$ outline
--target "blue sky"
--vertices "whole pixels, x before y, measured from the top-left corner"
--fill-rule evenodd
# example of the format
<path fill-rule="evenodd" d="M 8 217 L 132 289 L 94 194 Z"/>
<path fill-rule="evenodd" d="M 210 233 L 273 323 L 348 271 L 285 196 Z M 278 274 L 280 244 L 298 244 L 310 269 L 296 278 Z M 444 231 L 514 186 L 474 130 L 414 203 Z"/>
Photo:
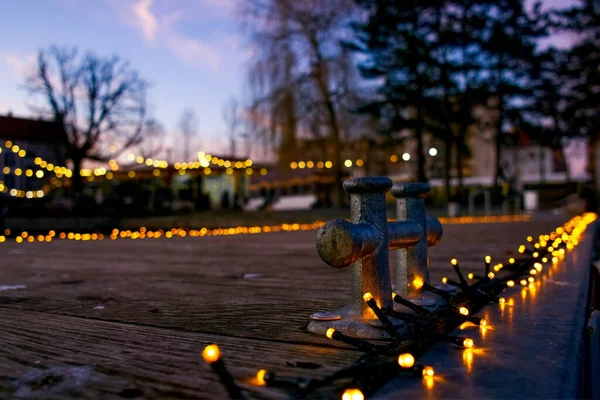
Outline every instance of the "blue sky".
<path fill-rule="evenodd" d="M 24 74 L 35 65 L 35 52 L 53 44 L 75 46 L 82 50 L 92 50 L 102 55 L 117 54 L 126 59 L 152 86 L 148 94 L 154 116 L 164 124 L 170 136 L 167 140 L 177 154 L 177 127 L 179 118 L 184 108 L 193 108 L 199 120 L 197 145 L 209 151 L 220 152 L 226 148 L 225 131 L 221 108 L 230 96 L 234 96 L 242 101 L 246 65 L 250 55 L 235 15 L 235 0 L 24 0 L 14 1 L 4 0 L 0 17 L 0 115 L 12 111 L 14 115 L 32 115 L 27 105 L 28 95 L 22 88 Z"/>

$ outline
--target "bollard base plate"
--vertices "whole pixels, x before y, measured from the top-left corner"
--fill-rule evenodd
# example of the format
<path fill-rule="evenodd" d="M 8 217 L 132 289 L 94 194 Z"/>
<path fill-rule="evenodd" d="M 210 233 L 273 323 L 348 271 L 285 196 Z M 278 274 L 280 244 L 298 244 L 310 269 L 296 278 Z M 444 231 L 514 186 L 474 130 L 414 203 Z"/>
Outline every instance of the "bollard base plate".
<path fill-rule="evenodd" d="M 408 298 L 407 300 L 416 305 L 427 307 L 435 306 L 436 304 L 436 300 L 430 297 L 415 297 L 413 298 Z"/>
<path fill-rule="evenodd" d="M 350 306 L 331 312 L 316 313 L 311 315 L 312 320 L 307 327 L 308 331 L 315 334 L 324 336 L 326 332 L 329 328 L 333 328 L 347 336 L 356 338 L 367 339 L 391 339 L 390 335 L 383 329 L 381 322 L 377 319 L 367 319 L 354 315 L 350 311 Z M 340 319 L 332 319 L 326 320 L 322 319 L 316 320 L 315 314 L 323 315 L 340 316 Z M 389 320 L 397 327 L 402 326 L 405 322 L 395 317 L 388 316 Z"/>
<path fill-rule="evenodd" d="M 458 288 L 452 285 L 444 284 L 437 284 L 439 285 L 434 285 L 434 287 L 445 292 L 454 293 L 458 291 Z"/>
<path fill-rule="evenodd" d="M 339 320 L 343 318 L 340 314 L 333 312 L 316 312 L 312 314 L 311 313 L 310 317 L 312 320 L 321 321 L 332 321 Z"/>

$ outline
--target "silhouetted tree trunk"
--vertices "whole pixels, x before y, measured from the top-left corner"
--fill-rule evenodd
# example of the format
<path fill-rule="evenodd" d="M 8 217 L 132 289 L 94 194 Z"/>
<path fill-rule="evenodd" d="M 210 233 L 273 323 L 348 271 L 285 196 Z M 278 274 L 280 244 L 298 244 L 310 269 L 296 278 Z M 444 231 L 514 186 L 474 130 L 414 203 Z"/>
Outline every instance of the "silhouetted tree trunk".
<path fill-rule="evenodd" d="M 83 188 L 80 172 L 83 161 L 88 160 L 106 162 L 117 157 L 126 150 L 141 143 L 145 137 L 146 129 L 146 101 L 147 83 L 141 79 L 136 71 L 130 69 L 127 63 L 115 56 L 109 57 L 100 57 L 91 52 L 80 58 L 76 49 L 64 49 L 53 46 L 47 51 L 38 52 L 36 71 L 26 78 L 26 86 L 30 93 L 42 98 L 47 106 L 40 108 L 40 113 L 53 119 L 64 134 L 62 144 L 66 157 L 74 163 L 72 192 L 79 195 Z M 114 151 L 108 151 L 110 143 Z"/>

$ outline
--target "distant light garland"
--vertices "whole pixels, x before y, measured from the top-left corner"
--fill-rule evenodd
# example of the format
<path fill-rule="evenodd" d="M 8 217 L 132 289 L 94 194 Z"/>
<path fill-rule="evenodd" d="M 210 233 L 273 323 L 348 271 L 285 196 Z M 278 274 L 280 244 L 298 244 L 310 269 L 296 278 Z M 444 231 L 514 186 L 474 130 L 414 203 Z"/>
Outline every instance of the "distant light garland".
<path fill-rule="evenodd" d="M 386 378 L 390 379 L 402 370 L 413 372 L 419 371 L 427 387 L 432 388 L 434 372 L 433 367 L 416 365 L 414 351 L 406 352 L 412 347 L 418 350 L 423 339 L 430 338 L 432 327 L 427 324 L 435 325 L 448 320 L 447 307 L 442 305 L 434 311 L 422 311 L 420 306 L 408 306 L 417 312 L 418 316 L 413 315 L 404 322 L 413 325 L 408 331 L 415 329 L 424 336 L 418 340 L 411 340 L 411 345 L 403 345 L 394 336 L 401 335 L 399 331 L 392 335 L 392 342 L 386 346 L 375 346 L 365 340 L 348 338 L 332 328 L 327 330 L 326 337 L 343 341 L 365 351 L 365 355 L 351 365 L 321 379 L 308 379 L 285 377 L 276 380 L 265 379 L 266 370 L 260 370 L 256 380 L 259 387 L 265 385 L 284 388 L 283 383 L 294 388 L 297 396 L 306 397 L 311 391 L 323 386 L 328 386 L 341 379 L 350 380 L 341 396 L 342 400 L 363 400 L 365 396 L 365 389 L 372 392 L 376 388 L 368 386 L 371 379 L 369 372 L 374 376 L 386 372 Z M 462 290 L 455 296 L 444 296 L 451 308 L 459 309 L 457 314 L 467 318 L 470 313 L 467 303 L 476 308 L 481 308 L 492 299 L 505 308 L 507 302 L 505 298 L 495 296 L 514 285 L 514 279 L 529 275 L 531 271 L 542 272 L 543 266 L 532 253 L 529 257 L 511 262 L 507 268 L 510 272 L 506 278 L 498 278 L 491 272 L 470 286 L 464 286 L 457 260 L 453 259 L 452 263 L 461 283 Z M 563 246 L 569 251 L 579 244 L 579 239 L 589 224 L 598 219 L 595 213 L 587 213 L 582 216 L 574 217 L 549 235 L 544 236 L 540 241 L 553 240 L 551 247 L 549 243 L 535 247 L 544 255 L 553 254 L 552 263 L 556 264 L 565 253 Z M 443 335 L 437 341 L 453 343 L 471 352 L 475 344 L 471 338 Z M 363 299 L 374 312 L 387 331 L 389 321 L 370 293 L 365 293 Z M 529 288 L 532 292 L 536 289 L 534 276 L 530 276 L 527 280 L 523 279 L 525 286 L 529 280 Z M 439 291 L 422 281 L 414 286 L 424 290 Z M 479 323 L 482 334 L 488 327 L 487 321 L 479 318 Z M 395 293 L 392 300 L 404 305 L 408 302 Z M 487 271 L 491 260 L 486 257 L 485 262 Z M 397 312 L 389 311 L 393 315 L 402 318 Z M 397 347 L 399 349 L 395 356 L 391 357 Z M 514 304 L 509 298 L 508 305 Z M 456 304 L 466 303 L 460 307 Z M 393 365 L 400 368 L 394 370 Z M 383 357 L 385 361 L 378 361 Z"/>
<path fill-rule="evenodd" d="M 302 160 L 298 161 L 294 161 L 290 163 L 290 167 L 292 170 L 299 169 L 328 169 L 332 168 L 335 164 L 331 161 L 327 160 L 325 161 Z M 363 167 L 365 163 L 363 159 L 359 158 L 354 160 L 349 158 L 344 160 L 343 167 L 350 168 L 354 166 Z M 397 163 L 401 159 L 404 161 L 410 161 L 411 157 L 409 153 L 403 152 L 399 158 L 398 155 L 394 154 L 389 157 L 390 163 Z M 433 156 L 437 155 L 437 149 L 431 148 L 428 155 Z"/>
<path fill-rule="evenodd" d="M 527 215 L 502 215 L 498 216 L 481 216 L 459 217 L 439 217 L 438 220 L 443 224 L 464 224 L 487 223 L 499 223 L 522 222 L 527 222 L 531 221 L 531 216 Z"/>
<path fill-rule="evenodd" d="M 30 191 L 18 190 L 14 188 L 10 189 L 3 183 L 5 182 L 0 181 L 0 192 L 8 193 L 11 197 L 25 198 L 32 199 L 43 198 L 46 192 L 43 190 Z"/>
<path fill-rule="evenodd" d="M 255 171 L 250 167 L 254 164 L 250 158 L 244 161 L 238 160 L 231 160 L 217 157 L 203 151 L 198 151 L 197 156 L 198 160 L 190 161 L 181 161 L 173 163 L 172 166 L 183 175 L 186 172 L 180 172 L 183 171 L 203 168 L 206 175 L 210 174 L 210 164 L 225 168 L 227 173 L 230 174 L 229 169 L 245 169 L 246 174 L 250 175 Z M 148 158 L 139 155 L 137 156 L 133 153 L 128 153 L 127 159 L 138 164 L 161 169 L 165 169 L 171 166 L 168 161 Z M 120 170 L 118 164 L 115 160 L 110 160 L 109 165 L 112 171 Z M 266 175 L 266 169 L 262 168 L 258 170 L 262 175 Z"/>
<path fill-rule="evenodd" d="M 251 168 L 253 162 L 250 158 L 243 161 L 222 159 L 203 152 L 198 152 L 198 161 L 182 162 L 177 162 L 172 165 L 179 175 L 185 175 L 188 170 L 203 168 L 204 175 L 210 175 L 213 171 L 210 164 L 225 168 L 225 173 L 229 175 L 234 174 L 234 169 L 243 170 L 246 175 L 259 174 L 265 176 L 268 172 L 267 168 Z M 55 165 L 37 156 L 33 162 L 39 166 L 39 170 L 5 167 L 1 170 L 5 175 L 12 174 L 16 176 L 24 175 L 29 178 L 45 179 L 45 171 L 54 173 L 57 178 L 73 178 L 73 171 L 67 167 Z M 103 167 L 93 168 L 80 168 L 79 175 L 91 182 L 100 177 L 112 180 L 117 171 L 123 172 L 130 180 L 136 177 L 136 170 L 132 169 L 121 171 L 118 162 L 112 158 L 108 163 L 108 170 Z M 170 166 L 167 161 L 137 156 L 130 152 L 127 157 L 129 161 L 134 161 L 138 164 L 156 168 L 151 172 L 154 177 L 161 177 L 161 169 L 165 169 Z M 19 157 L 23 158 L 27 156 L 27 151 L 9 140 L 4 145 Z M 39 191 L 12 191 L 11 196 L 16 197 L 39 198 L 46 194 L 46 190 L 40 197 Z M 110 153 L 117 151 L 115 146 L 109 146 Z M 3 150 L 0 146 L 0 154 Z"/>
<path fill-rule="evenodd" d="M 189 229 L 177 228 L 152 230 L 142 227 L 137 230 L 127 230 L 113 229 L 111 234 L 107 236 L 97 233 L 92 233 L 62 232 L 57 235 L 55 231 L 51 230 L 46 234 L 38 236 L 45 238 L 39 242 L 50 242 L 57 237 L 64 240 L 89 241 L 103 240 L 107 238 L 114 240 L 121 239 L 130 239 L 134 240 L 147 239 L 157 239 L 163 237 L 169 239 L 177 237 L 182 237 L 229 236 L 281 232 L 310 231 L 320 229 L 325 223 L 321 221 L 317 221 L 312 223 L 286 223 L 274 225 L 239 226 L 226 228 L 208 228 L 204 227 L 197 229 Z M 454 224 L 471 224 L 480 223 L 476 216 L 467 218 L 461 217 L 459 218 L 440 218 L 440 220 L 445 220 L 445 224 L 449 225 Z M 513 217 L 523 217 L 521 216 L 499 216 L 495 217 L 480 217 L 486 218 L 485 223 L 501 223 L 509 221 L 514 222 Z M 14 240 L 18 243 L 30 242 L 34 242 L 37 240 L 22 240 L 28 237 L 17 236 Z M 26 235 L 29 234 L 25 231 L 19 235 Z"/>
<path fill-rule="evenodd" d="M 24 175 L 28 178 L 44 179 L 45 175 L 44 170 L 22 169 L 17 167 L 12 169 L 6 165 L 2 170 L 3 175 L 9 175 L 20 176 Z"/>
<path fill-rule="evenodd" d="M 49 172 L 54 172 L 58 178 L 63 176 L 72 177 L 72 171 L 66 167 L 60 166 L 55 165 L 39 157 L 34 158 L 34 163 L 45 169 Z M 20 158 L 25 158 L 27 155 L 27 151 L 14 144 L 9 140 L 4 143 L 6 148 L 11 150 L 14 154 Z M 5 174 L 11 173 L 9 168 L 9 172 L 5 172 Z M 3 151 L 0 147 L 0 153 Z M 41 178 L 38 177 L 36 171 L 36 177 Z M 16 168 L 13 172 L 16 172 Z M 20 175 L 20 173 L 18 174 L 15 175 Z M 33 170 L 32 175 L 33 177 Z"/>

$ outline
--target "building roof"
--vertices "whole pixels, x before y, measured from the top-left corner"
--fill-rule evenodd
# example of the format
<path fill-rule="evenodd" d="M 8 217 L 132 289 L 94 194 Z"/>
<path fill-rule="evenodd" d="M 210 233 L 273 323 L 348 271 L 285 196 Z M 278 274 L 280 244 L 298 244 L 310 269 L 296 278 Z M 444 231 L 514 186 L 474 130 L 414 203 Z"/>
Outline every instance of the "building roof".
<path fill-rule="evenodd" d="M 14 117 L 9 114 L 8 116 L 0 116 L 0 138 L 6 139 L 57 144 L 61 139 L 61 131 L 57 124 L 53 122 L 41 120 L 29 119 Z"/>

